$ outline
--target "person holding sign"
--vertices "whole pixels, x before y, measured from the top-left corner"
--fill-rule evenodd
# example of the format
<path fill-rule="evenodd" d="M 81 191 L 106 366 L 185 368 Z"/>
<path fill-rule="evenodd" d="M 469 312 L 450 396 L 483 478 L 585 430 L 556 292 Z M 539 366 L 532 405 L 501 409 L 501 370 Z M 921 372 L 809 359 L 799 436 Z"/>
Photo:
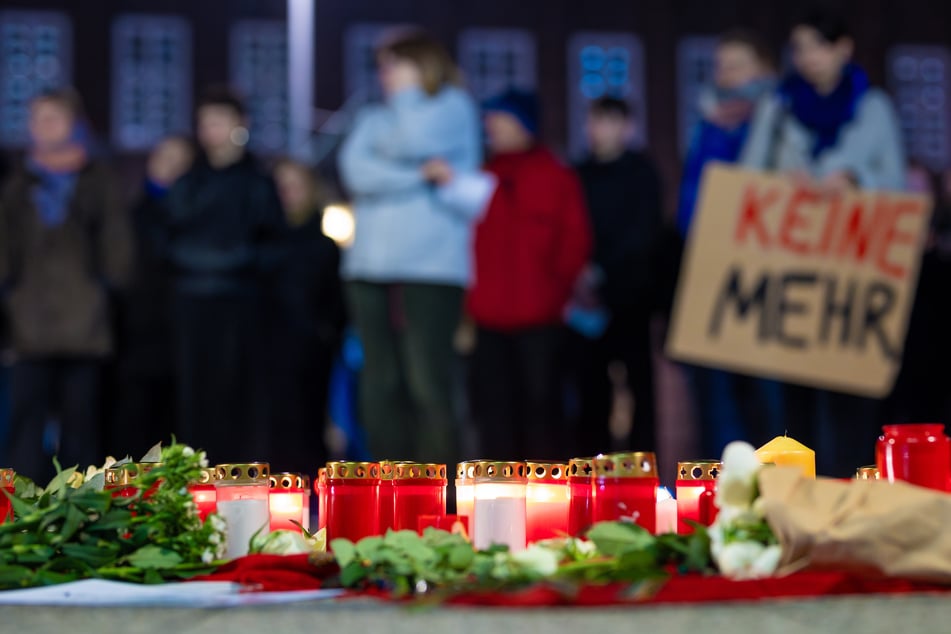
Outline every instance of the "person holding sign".
<path fill-rule="evenodd" d="M 897 191 L 904 189 L 905 160 L 900 130 L 892 104 L 884 92 L 870 86 L 866 73 L 851 61 L 854 45 L 843 19 L 832 13 L 816 12 L 795 23 L 791 33 L 793 71 L 781 84 L 775 96 L 758 106 L 741 160 L 744 166 L 789 174 L 808 195 L 832 198 L 852 188 Z M 871 459 L 869 440 L 877 435 L 878 402 L 828 391 L 791 388 L 788 395 L 794 404 L 814 403 L 791 420 L 813 422 L 813 429 L 795 430 L 796 435 L 816 447 L 819 472 L 828 475 L 844 474 Z"/>
<path fill-rule="evenodd" d="M 704 167 L 713 161 L 736 163 L 747 141 L 754 112 L 759 102 L 770 97 L 775 87 L 773 56 L 766 43 L 754 33 L 736 29 L 720 36 L 715 53 L 714 86 L 702 95 L 699 105 L 701 118 L 693 130 L 681 180 L 676 227 L 685 241 L 692 223 Z M 687 374 L 700 425 L 700 444 L 704 456 L 718 456 L 729 442 L 742 439 L 758 443 L 784 432 L 784 408 L 781 383 L 762 379 L 748 380 L 737 374 L 723 370 L 690 365 Z M 742 393 L 752 398 L 740 399 Z"/>

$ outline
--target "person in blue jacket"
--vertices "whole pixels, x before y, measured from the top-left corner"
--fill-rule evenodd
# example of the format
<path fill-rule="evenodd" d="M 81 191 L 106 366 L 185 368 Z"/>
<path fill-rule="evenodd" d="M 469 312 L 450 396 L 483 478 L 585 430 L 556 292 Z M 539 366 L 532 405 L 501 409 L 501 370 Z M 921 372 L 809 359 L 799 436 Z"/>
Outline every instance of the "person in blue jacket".
<path fill-rule="evenodd" d="M 471 240 L 478 207 L 466 208 L 445 203 L 437 187 L 457 174 L 476 172 L 482 160 L 478 107 L 460 85 L 459 73 L 444 48 L 425 34 L 413 32 L 391 39 L 378 49 L 379 74 L 385 101 L 362 110 L 339 155 L 340 174 L 353 203 L 357 223 L 353 245 L 345 256 L 342 271 L 354 324 L 366 353 L 360 386 L 360 413 L 373 457 L 452 463 L 457 459 L 458 424 L 453 396 L 454 334 L 460 322 L 464 290 L 471 280 Z"/>
<path fill-rule="evenodd" d="M 698 202 L 704 168 L 712 162 L 737 163 L 747 142 L 753 117 L 759 103 L 770 96 L 774 87 L 772 54 L 766 44 L 756 35 L 742 30 L 734 30 L 721 35 L 716 48 L 714 85 L 702 95 L 699 105 L 701 117 L 693 132 L 682 176 L 677 217 L 677 227 L 682 239 L 687 241 Z M 700 445 L 705 457 L 718 457 L 728 442 L 742 439 L 757 443 L 764 442 L 782 430 L 784 416 L 781 384 L 763 379 L 753 379 L 715 368 L 690 367 L 687 373 L 700 428 Z"/>

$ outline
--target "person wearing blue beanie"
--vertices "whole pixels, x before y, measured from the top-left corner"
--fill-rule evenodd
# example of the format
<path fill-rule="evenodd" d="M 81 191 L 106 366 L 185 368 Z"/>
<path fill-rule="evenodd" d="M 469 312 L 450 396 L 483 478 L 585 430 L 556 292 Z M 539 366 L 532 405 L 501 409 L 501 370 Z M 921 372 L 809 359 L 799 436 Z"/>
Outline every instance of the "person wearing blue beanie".
<path fill-rule="evenodd" d="M 517 89 L 510 89 L 503 93 L 486 101 L 483 106 L 485 113 L 500 112 L 509 114 L 516 118 L 522 126 L 532 137 L 537 138 L 539 131 L 539 106 L 537 96 L 533 93 Z"/>

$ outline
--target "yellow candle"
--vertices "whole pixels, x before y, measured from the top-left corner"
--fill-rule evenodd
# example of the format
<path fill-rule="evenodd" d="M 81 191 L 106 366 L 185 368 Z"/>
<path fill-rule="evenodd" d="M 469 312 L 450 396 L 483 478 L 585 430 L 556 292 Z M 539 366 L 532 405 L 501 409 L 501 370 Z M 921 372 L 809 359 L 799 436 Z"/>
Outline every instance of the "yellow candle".
<path fill-rule="evenodd" d="M 815 451 L 787 436 L 780 436 L 767 443 L 756 451 L 756 457 L 763 463 L 772 463 L 779 466 L 793 466 L 801 468 L 806 477 L 816 478 L 815 461 Z"/>

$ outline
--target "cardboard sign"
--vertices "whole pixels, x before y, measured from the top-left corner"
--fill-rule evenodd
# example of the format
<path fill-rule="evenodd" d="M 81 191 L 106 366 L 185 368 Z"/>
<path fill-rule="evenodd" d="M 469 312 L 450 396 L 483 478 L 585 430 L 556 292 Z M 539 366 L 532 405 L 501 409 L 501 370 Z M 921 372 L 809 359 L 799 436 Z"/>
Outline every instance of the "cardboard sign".
<path fill-rule="evenodd" d="M 890 391 L 899 370 L 906 330 L 917 282 L 921 254 L 929 226 L 931 204 L 927 197 L 885 192 L 857 192 L 834 196 L 799 188 L 785 178 L 713 164 L 705 170 L 699 206 L 688 238 L 668 341 L 668 355 L 682 361 L 870 397 L 883 397 Z"/>

